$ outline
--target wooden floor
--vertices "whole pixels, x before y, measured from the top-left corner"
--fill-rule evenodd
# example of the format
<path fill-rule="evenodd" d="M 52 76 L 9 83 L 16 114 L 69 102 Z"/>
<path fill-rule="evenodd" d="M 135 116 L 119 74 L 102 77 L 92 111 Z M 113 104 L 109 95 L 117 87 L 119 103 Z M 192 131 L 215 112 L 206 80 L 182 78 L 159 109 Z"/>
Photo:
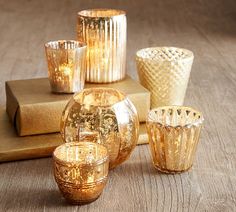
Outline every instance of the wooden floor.
<path fill-rule="evenodd" d="M 85 8 L 110 7 L 126 10 L 128 18 L 128 45 L 127 66 L 128 72 L 133 78 L 137 79 L 134 57 L 136 51 L 141 48 L 151 46 L 176 46 L 190 49 L 196 54 L 185 103 L 202 111 L 205 117 L 205 124 L 193 169 L 186 173 L 175 175 L 169 175 L 161 174 L 154 170 L 147 145 L 137 147 L 129 160 L 125 163 L 111 172 L 108 184 L 102 196 L 94 203 L 80 207 L 67 205 L 61 197 L 58 191 L 52 175 L 52 162 L 50 158 L 0 164 L 0 211 L 102 211 L 197 211 L 236 211 L 236 88 L 236 0 L 214 0 L 210 1 L 198 0 L 118 0 L 114 1 L 108 0 L 49 0 L 45 1 L 41 0 L 0 0 L 0 104 L 5 105 L 4 81 L 8 80 L 39 77 L 47 75 L 47 71 L 43 45 L 46 41 L 58 39 L 75 39 L 76 12 Z"/>

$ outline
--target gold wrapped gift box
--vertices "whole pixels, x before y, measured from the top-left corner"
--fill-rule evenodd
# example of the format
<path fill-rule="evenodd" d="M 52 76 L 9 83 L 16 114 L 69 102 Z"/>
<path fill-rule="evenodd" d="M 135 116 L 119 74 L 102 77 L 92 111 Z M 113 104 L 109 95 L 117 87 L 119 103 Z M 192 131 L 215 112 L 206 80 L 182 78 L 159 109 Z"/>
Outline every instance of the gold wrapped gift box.
<path fill-rule="evenodd" d="M 71 98 L 72 94 L 55 94 L 51 93 L 49 82 L 47 78 L 42 78 L 40 79 L 19 80 L 6 82 L 6 94 L 7 100 L 6 109 L 12 123 L 13 123 L 17 130 L 18 135 L 21 136 L 43 134 L 59 132 L 60 130 L 60 120 L 62 112 L 67 102 Z M 110 84 L 86 84 L 84 88 L 99 87 L 108 87 L 118 89 L 127 95 L 136 107 L 139 117 L 140 122 L 144 122 L 149 109 L 150 109 L 150 92 L 128 76 L 124 80 Z"/>
<path fill-rule="evenodd" d="M 21 137 L 17 136 L 16 132 L 9 121 L 5 109 L 0 108 L 0 162 L 19 160 L 26 159 L 37 158 L 51 156 L 54 149 L 58 146 L 63 143 L 62 139 L 59 133 L 54 133 L 42 135 L 26 136 Z M 146 132 L 145 124 L 140 124 L 140 133 L 139 137 L 138 144 L 142 144 L 147 143 L 148 140 Z"/>

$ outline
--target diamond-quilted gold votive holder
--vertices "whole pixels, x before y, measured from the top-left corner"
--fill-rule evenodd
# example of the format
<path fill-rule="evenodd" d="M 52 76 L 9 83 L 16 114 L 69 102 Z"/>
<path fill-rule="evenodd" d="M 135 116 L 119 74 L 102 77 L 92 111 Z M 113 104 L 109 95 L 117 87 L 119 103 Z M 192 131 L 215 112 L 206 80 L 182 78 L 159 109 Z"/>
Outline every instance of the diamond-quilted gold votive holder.
<path fill-rule="evenodd" d="M 95 200 L 99 197 L 103 190 L 106 184 L 108 175 L 109 161 L 107 149 L 103 146 L 96 143 L 88 142 L 85 141 L 76 143 L 74 142 L 64 144 L 56 148 L 53 154 L 54 166 L 54 176 L 58 186 L 61 192 L 64 197 L 69 203 L 76 204 L 84 204 L 89 203 Z"/>
<path fill-rule="evenodd" d="M 81 42 L 70 40 L 59 40 L 57 41 L 52 41 L 45 44 L 45 48 L 47 61 L 48 65 L 48 74 L 52 92 L 57 93 L 72 93 L 80 91 L 84 88 L 85 77 L 86 73 L 86 44 Z"/>
<path fill-rule="evenodd" d="M 136 61 L 139 78 L 141 84 L 151 92 L 151 108 L 162 106 L 171 105 L 183 105 L 184 99 L 189 78 L 194 57 L 193 53 L 186 49 L 171 47 L 153 47 L 139 50 L 136 54 Z"/>
<path fill-rule="evenodd" d="M 147 130 L 149 139 L 149 143 L 154 165 L 159 171 L 167 173 L 175 173 L 182 172 L 188 170 L 192 166 L 196 150 L 199 140 L 200 133 L 203 121 L 203 117 L 201 113 L 189 107 L 177 106 L 165 106 L 154 109 L 149 112 L 147 119 Z"/>

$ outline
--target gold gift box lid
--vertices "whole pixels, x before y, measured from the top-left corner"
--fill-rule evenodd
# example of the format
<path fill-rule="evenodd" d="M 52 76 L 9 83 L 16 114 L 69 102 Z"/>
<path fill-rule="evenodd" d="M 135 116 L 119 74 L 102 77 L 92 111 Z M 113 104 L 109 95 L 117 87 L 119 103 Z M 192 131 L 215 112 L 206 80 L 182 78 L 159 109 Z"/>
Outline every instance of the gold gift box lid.
<path fill-rule="evenodd" d="M 62 112 L 69 99 L 71 98 L 72 94 L 55 94 L 51 93 L 50 85 L 47 77 L 38 79 L 19 80 L 11 81 L 6 81 L 6 109 L 11 121 L 15 126 L 19 136 L 42 134 L 59 132 L 60 128 L 60 121 Z M 92 84 L 86 83 L 84 88 L 99 87 L 108 87 L 118 89 L 127 95 L 136 107 L 139 117 L 140 122 L 144 122 L 147 114 L 150 108 L 150 92 L 128 76 L 123 80 L 115 83 L 107 84 Z"/>

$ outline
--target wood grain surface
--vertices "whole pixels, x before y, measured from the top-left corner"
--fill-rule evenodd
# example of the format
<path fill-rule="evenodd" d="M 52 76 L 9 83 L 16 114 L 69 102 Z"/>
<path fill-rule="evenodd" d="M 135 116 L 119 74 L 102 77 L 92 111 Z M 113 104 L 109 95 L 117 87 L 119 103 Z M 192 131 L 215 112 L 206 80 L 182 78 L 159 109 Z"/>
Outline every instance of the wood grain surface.
<path fill-rule="evenodd" d="M 0 104 L 5 105 L 4 81 L 9 80 L 42 77 L 47 75 L 45 58 L 43 45 L 46 41 L 58 39 L 75 39 L 76 12 L 85 8 L 106 7 L 119 8 L 127 11 L 128 23 L 128 42 L 127 69 L 132 78 L 137 79 L 134 57 L 136 51 L 141 48 L 151 46 L 175 46 L 187 48 L 193 51 L 195 55 L 195 59 L 188 88 L 185 104 L 201 110 L 206 118 L 193 169 L 185 173 L 174 175 L 167 175 L 159 173 L 152 167 L 148 144 L 137 147 L 129 160 L 119 167 L 109 173 L 109 181 L 102 195 L 96 202 L 82 206 L 75 206 L 67 205 L 60 195 L 52 175 L 52 160 L 49 158 L 0 164 L 0 211 L 104 211 L 220 211 L 236 211 L 236 68 L 236 0 L 214 0 L 210 1 L 196 0 L 115 0 L 49 0 L 45 1 L 41 0 L 0 0 Z"/>

